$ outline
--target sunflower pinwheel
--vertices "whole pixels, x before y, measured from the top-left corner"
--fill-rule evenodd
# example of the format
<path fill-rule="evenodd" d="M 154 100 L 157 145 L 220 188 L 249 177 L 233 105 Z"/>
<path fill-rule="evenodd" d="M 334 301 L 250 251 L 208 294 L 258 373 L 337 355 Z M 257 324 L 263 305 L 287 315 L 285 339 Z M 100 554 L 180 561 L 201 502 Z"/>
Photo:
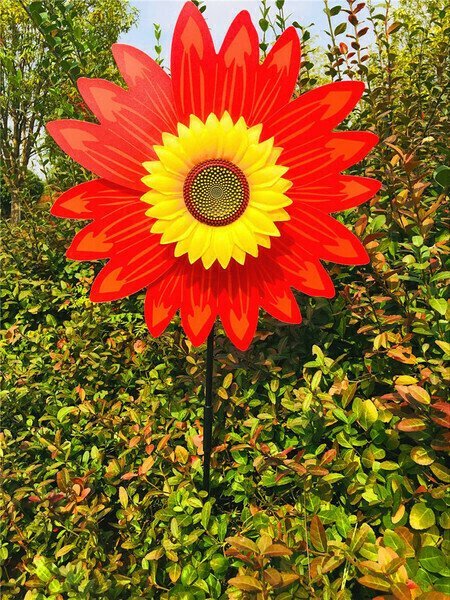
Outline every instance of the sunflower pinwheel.
<path fill-rule="evenodd" d="M 50 122 L 47 129 L 59 146 L 78 163 L 99 177 L 67 190 L 55 202 L 51 213 L 59 217 L 92 220 L 76 235 L 66 255 L 73 260 L 110 259 L 96 277 L 89 296 L 94 302 L 114 301 L 146 288 L 145 319 L 151 334 L 159 336 L 179 309 L 182 327 L 194 345 L 203 344 L 218 316 L 228 336 L 239 349 L 246 349 L 254 337 L 260 307 L 282 322 L 301 323 L 301 314 L 291 288 L 313 296 L 333 297 L 335 288 L 321 261 L 350 265 L 368 263 L 367 253 L 359 240 L 329 214 L 356 206 L 372 197 L 381 186 L 377 180 L 340 174 L 367 155 L 378 139 L 372 132 L 334 130 L 360 100 L 365 84 L 346 80 L 325 85 L 292 99 L 300 65 L 300 45 L 295 29 L 290 27 L 279 37 L 264 60 L 260 60 L 258 35 L 247 11 L 238 13 L 217 53 L 205 20 L 193 3 L 188 2 L 181 11 L 173 35 L 170 76 L 153 59 L 134 47 L 117 43 L 111 48 L 127 89 L 105 80 L 81 78 L 78 83 L 80 93 L 99 123 L 67 119 Z"/>

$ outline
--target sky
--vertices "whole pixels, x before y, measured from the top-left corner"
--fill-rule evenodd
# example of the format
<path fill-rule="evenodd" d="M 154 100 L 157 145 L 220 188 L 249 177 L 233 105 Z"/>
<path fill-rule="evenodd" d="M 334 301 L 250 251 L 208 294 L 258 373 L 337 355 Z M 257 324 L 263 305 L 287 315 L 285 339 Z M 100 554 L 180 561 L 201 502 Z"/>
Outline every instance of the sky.
<path fill-rule="evenodd" d="M 129 32 L 121 36 L 119 41 L 133 45 L 154 56 L 154 46 L 153 23 L 159 24 L 162 29 L 161 44 L 163 48 L 163 57 L 167 60 L 170 55 L 170 42 L 177 17 L 186 0 L 135 0 L 130 3 L 139 9 L 140 15 L 137 25 Z M 210 25 L 213 38 L 217 47 L 219 47 L 230 24 L 237 13 L 242 10 L 249 10 L 255 25 L 259 19 L 260 2 L 256 0 L 207 0 L 207 9 L 204 15 Z M 328 39 L 324 31 L 327 26 L 327 19 L 323 11 L 324 5 L 323 0 L 285 0 L 285 16 L 292 15 L 290 22 L 297 21 L 302 25 L 315 24 L 311 29 L 311 34 L 315 36 L 320 45 L 326 46 Z M 275 7 L 275 0 L 268 3 Z M 330 2 L 331 7 L 335 4 Z"/>

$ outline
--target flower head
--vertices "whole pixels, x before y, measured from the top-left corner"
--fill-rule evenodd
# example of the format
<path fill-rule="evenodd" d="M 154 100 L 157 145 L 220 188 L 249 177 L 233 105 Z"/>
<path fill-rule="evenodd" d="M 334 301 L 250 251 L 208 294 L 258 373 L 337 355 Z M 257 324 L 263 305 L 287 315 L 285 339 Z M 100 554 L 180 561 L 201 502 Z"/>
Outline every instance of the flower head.
<path fill-rule="evenodd" d="M 137 49 L 118 43 L 112 51 L 128 89 L 100 79 L 79 79 L 79 91 L 100 123 L 65 120 L 50 122 L 47 129 L 67 154 L 99 177 L 68 190 L 58 198 L 51 211 L 55 216 L 93 220 L 76 235 L 66 255 L 75 260 L 109 259 L 93 283 L 90 299 L 97 302 L 115 300 L 146 288 L 145 317 L 151 334 L 159 336 L 179 308 L 183 327 L 194 344 L 203 343 L 218 315 L 230 339 L 242 350 L 249 346 L 256 328 L 259 306 L 283 322 L 300 323 L 301 316 L 291 288 L 316 296 L 331 297 L 335 291 L 321 260 L 362 265 L 369 259 L 359 240 L 329 214 L 355 206 L 372 197 L 381 186 L 374 180 L 340 173 L 363 158 L 378 141 L 370 132 L 337 132 L 333 130 L 360 99 L 365 85 L 351 80 L 325 85 L 291 100 L 300 65 L 300 48 L 295 28 L 285 30 L 261 64 L 257 33 L 246 10 L 237 15 L 217 53 L 201 12 L 190 2 L 183 7 L 174 32 L 171 61 L 171 78 L 155 61 Z"/>

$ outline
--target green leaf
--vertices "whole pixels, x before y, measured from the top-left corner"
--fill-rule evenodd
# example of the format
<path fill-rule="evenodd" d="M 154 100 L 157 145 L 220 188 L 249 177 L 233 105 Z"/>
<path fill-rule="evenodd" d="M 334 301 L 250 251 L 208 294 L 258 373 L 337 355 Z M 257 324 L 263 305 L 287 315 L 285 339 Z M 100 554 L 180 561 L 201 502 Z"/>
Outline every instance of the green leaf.
<path fill-rule="evenodd" d="M 209 523 L 211 512 L 212 507 L 211 502 L 209 499 L 208 501 L 206 501 L 202 509 L 201 514 L 201 523 L 205 529 L 207 529 Z"/>
<path fill-rule="evenodd" d="M 440 314 L 444 317 L 447 311 L 448 305 L 447 301 L 443 298 L 434 298 L 429 301 L 430 306 Z"/>
<path fill-rule="evenodd" d="M 344 22 L 342 23 L 341 23 L 336 27 L 334 31 L 334 35 L 337 36 L 345 32 L 347 24 Z"/>
<path fill-rule="evenodd" d="M 433 511 L 423 503 L 416 503 L 412 508 L 409 517 L 409 521 L 412 528 L 418 530 L 422 530 L 427 529 L 431 527 L 435 524 L 435 516 Z"/>
<path fill-rule="evenodd" d="M 433 175 L 434 178 L 437 183 L 444 188 L 448 188 L 450 185 L 450 167 L 444 165 L 440 165 L 435 171 Z"/>
<path fill-rule="evenodd" d="M 442 551 L 436 547 L 430 546 L 424 546 L 420 551 L 418 557 L 420 563 L 423 568 L 430 572 L 435 573 L 440 573 L 446 569 L 446 562 L 445 557 Z"/>
<path fill-rule="evenodd" d="M 61 423 L 63 423 L 68 415 L 77 411 L 79 409 L 75 406 L 65 406 L 67 407 L 63 407 L 58 411 L 57 416 L 57 420 Z"/>
<path fill-rule="evenodd" d="M 373 402 L 369 398 L 361 403 L 360 409 L 359 422 L 364 429 L 367 430 L 377 421 L 378 415 L 378 411 Z"/>

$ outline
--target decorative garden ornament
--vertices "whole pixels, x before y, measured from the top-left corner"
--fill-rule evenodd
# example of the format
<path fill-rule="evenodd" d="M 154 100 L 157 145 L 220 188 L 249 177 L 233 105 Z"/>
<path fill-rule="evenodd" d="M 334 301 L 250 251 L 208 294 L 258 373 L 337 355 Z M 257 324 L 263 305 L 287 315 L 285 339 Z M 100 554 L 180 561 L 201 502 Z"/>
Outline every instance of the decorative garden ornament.
<path fill-rule="evenodd" d="M 321 260 L 351 265 L 369 262 L 362 242 L 329 214 L 359 205 L 373 196 L 381 187 L 377 180 L 340 174 L 365 156 L 378 141 L 373 132 L 333 131 L 362 97 L 364 83 L 345 80 L 322 86 L 292 99 L 300 65 L 300 47 L 296 30 L 290 27 L 279 37 L 264 60 L 260 60 L 258 35 L 246 10 L 236 15 L 217 54 L 205 20 L 193 3 L 185 3 L 172 36 L 171 77 L 148 55 L 128 45 L 116 44 L 111 48 L 127 89 L 101 79 L 79 79 L 79 92 L 100 123 L 69 120 L 52 121 L 46 128 L 65 153 L 99 177 L 66 191 L 55 202 L 51 213 L 59 217 L 93 220 L 74 237 L 66 256 L 76 260 L 109 259 L 94 281 L 90 296 L 93 302 L 113 301 L 146 288 L 145 319 L 152 336 L 160 336 L 179 308 L 183 330 L 195 346 L 205 341 L 219 315 L 227 336 L 241 350 L 247 349 L 254 336 L 260 307 L 282 322 L 301 323 L 301 315 L 291 287 L 312 296 L 333 297 L 334 288 Z M 208 346 L 212 355 L 212 332 Z"/>

